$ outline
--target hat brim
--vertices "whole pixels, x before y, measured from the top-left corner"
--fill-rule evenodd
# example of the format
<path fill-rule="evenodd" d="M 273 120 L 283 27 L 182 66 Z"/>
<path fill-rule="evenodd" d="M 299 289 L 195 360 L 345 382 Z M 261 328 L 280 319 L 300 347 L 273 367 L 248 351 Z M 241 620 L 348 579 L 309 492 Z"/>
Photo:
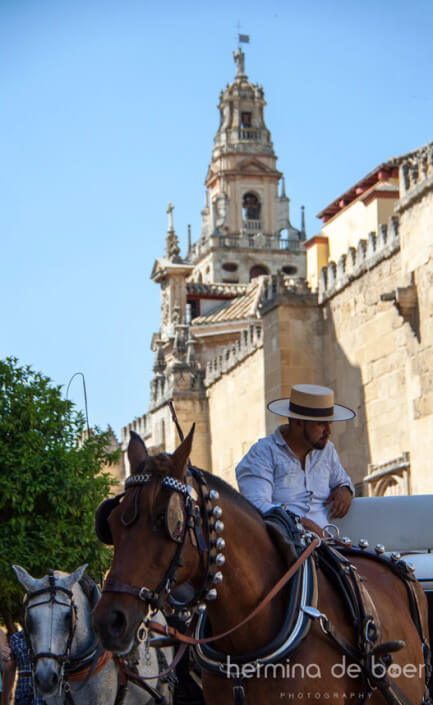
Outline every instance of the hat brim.
<path fill-rule="evenodd" d="M 332 421 L 343 421 L 352 419 L 356 416 L 355 412 L 349 408 L 338 404 L 334 404 L 334 410 L 333 414 L 328 416 L 306 415 L 301 414 L 291 411 L 289 405 L 290 401 L 289 397 L 270 401 L 267 406 L 268 410 L 274 413 L 287 418 L 292 418 L 301 420 L 305 420 L 321 422 Z"/>

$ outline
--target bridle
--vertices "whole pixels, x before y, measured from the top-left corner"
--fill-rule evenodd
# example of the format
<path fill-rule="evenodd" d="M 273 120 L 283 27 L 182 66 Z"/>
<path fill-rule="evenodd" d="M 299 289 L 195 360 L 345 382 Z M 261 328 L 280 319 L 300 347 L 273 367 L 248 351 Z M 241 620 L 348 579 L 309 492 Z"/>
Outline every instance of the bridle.
<path fill-rule="evenodd" d="M 25 608 L 24 631 L 31 662 L 33 675 L 39 658 L 50 658 L 56 661 L 60 667 L 60 688 L 64 677 L 65 666 L 70 660 L 70 655 L 71 647 L 75 632 L 77 623 L 77 607 L 73 598 L 73 591 L 60 585 L 56 585 L 55 575 L 53 570 L 48 570 L 49 586 L 27 593 L 25 600 Z M 55 654 L 50 651 L 42 651 L 35 654 L 32 645 L 27 623 L 27 613 L 34 608 L 46 604 L 56 604 L 70 608 L 71 617 L 68 637 L 63 654 Z M 48 599 L 44 599 L 32 604 L 28 602 L 38 596 L 48 594 Z M 58 593 L 62 593 L 69 599 L 66 601 L 58 600 Z"/>
<path fill-rule="evenodd" d="M 180 509 L 183 515 L 175 534 L 169 527 L 168 532 L 171 540 L 177 543 L 177 549 L 165 574 L 156 588 L 152 590 L 146 586 L 133 586 L 108 577 L 104 584 L 102 592 L 121 593 L 129 594 L 146 602 L 153 611 L 161 610 L 167 617 L 175 614 L 184 621 L 189 620 L 193 613 L 203 613 L 206 609 L 206 601 L 216 599 L 217 593 L 216 586 L 222 582 L 223 576 L 220 569 L 225 563 L 223 551 L 225 547 L 224 539 L 218 535 L 224 530 L 221 507 L 212 505 L 220 498 L 218 492 L 209 488 L 202 472 L 198 468 L 188 467 L 184 483 L 171 476 L 165 476 L 161 482 L 161 487 L 166 489 L 171 493 L 166 512 L 166 528 L 167 526 L 167 513 L 174 494 L 181 498 Z M 182 558 L 188 534 L 193 546 L 197 548 L 201 562 L 204 566 L 204 577 L 200 586 L 190 599 L 180 602 L 172 595 L 177 583 L 177 572 L 182 563 Z M 139 518 L 139 498 L 142 487 L 149 484 L 156 476 L 150 472 L 140 472 L 140 466 L 135 473 L 127 478 L 125 485 L 125 492 L 135 492 L 121 518 L 122 525 L 128 527 Z M 193 479 L 198 484 L 198 493 L 194 486 Z M 144 459 L 141 470 L 146 465 Z"/>

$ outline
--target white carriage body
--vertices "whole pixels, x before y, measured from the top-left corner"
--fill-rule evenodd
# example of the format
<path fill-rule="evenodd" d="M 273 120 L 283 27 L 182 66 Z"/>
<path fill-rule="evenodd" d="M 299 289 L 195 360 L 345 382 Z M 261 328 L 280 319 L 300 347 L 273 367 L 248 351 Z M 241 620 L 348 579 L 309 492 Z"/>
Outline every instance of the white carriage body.
<path fill-rule="evenodd" d="M 387 553 L 392 552 L 399 552 L 404 560 L 414 564 L 416 576 L 426 592 L 433 593 L 433 495 L 412 495 L 406 496 L 364 497 L 354 499 L 349 513 L 344 519 L 335 521 L 342 537 L 348 536 L 356 547 L 361 537 L 369 541 L 369 549 L 373 550 L 377 544 L 383 544 Z"/>

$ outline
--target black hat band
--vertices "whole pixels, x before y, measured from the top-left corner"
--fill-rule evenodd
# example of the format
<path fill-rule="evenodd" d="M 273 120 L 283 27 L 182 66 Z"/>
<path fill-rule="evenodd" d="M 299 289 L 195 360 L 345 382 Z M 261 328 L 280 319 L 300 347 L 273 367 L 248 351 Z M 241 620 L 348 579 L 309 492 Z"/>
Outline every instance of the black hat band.
<path fill-rule="evenodd" d="M 334 414 L 334 407 L 320 408 L 312 408 L 301 406 L 289 401 L 289 410 L 293 412 L 301 415 L 305 415 L 312 416 L 320 418 L 321 417 L 330 416 Z"/>

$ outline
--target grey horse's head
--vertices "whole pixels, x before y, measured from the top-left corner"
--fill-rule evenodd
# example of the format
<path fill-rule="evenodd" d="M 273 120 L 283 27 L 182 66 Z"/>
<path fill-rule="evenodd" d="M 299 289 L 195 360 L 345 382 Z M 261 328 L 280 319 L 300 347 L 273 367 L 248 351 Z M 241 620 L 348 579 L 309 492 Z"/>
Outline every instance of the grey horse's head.
<path fill-rule="evenodd" d="M 61 685 L 63 665 L 68 656 L 72 656 L 75 649 L 81 650 L 83 645 L 92 638 L 90 622 L 91 605 L 78 583 L 85 573 L 86 565 L 80 567 L 71 574 L 60 571 L 51 571 L 48 575 L 38 579 L 34 578 L 22 567 L 15 565 L 12 567 L 19 581 L 26 591 L 24 626 L 29 642 L 34 662 L 34 678 L 37 689 L 45 697 L 54 695 Z M 77 613 L 81 618 L 77 621 Z"/>

